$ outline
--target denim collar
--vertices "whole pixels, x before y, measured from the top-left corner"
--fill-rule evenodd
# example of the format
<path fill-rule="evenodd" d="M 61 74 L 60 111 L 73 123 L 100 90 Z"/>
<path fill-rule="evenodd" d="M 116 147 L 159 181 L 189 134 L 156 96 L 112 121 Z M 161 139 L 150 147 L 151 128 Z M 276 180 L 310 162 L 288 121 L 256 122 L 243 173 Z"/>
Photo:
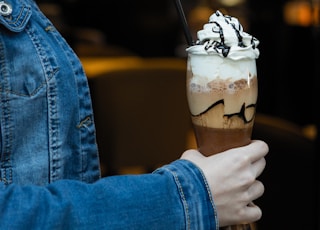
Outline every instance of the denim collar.
<path fill-rule="evenodd" d="M 24 29 L 30 18 L 32 13 L 31 8 L 32 7 L 23 0 L 3 0 L 5 1 L 0 0 L 0 5 L 2 4 L 6 7 L 10 8 L 11 13 L 7 14 L 5 13 L 1 13 L 1 9 L 0 12 L 0 24 L 4 25 L 6 28 L 13 32 L 20 32 Z"/>

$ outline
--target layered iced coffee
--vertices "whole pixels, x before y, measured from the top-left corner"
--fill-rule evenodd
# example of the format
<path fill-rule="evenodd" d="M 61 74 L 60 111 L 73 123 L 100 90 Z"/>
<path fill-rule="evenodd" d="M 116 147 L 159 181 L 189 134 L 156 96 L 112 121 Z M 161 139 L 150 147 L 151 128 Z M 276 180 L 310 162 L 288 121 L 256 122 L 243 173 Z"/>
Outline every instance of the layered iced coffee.
<path fill-rule="evenodd" d="M 258 93 L 258 88 L 256 63 L 259 53 L 257 46 L 259 42 L 256 38 L 243 31 L 242 26 L 236 18 L 224 15 L 220 11 L 216 11 L 210 18 L 208 23 L 204 25 L 203 30 L 198 31 L 198 39 L 196 45 L 187 48 L 188 56 L 187 81 L 187 96 L 196 138 L 200 153 L 206 155 L 210 155 L 235 147 L 246 145 L 250 143 L 256 108 Z"/>

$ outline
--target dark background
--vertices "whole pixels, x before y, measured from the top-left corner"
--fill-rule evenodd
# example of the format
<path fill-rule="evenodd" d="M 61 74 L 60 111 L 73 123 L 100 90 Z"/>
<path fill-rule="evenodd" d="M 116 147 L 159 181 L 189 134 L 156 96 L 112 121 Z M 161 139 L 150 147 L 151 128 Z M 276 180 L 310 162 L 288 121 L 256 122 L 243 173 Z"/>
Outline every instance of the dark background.
<path fill-rule="evenodd" d="M 316 112 L 318 98 L 315 87 L 318 87 L 316 76 L 319 60 L 319 27 L 311 26 L 305 27 L 288 25 L 283 22 L 283 7 L 286 1 L 277 1 L 247 0 L 245 8 L 249 26 L 249 32 L 260 40 L 259 50 L 261 54 L 257 62 L 260 92 L 257 111 L 282 117 L 302 125 L 314 124 L 318 118 Z M 62 25 L 62 32 L 72 46 L 78 42 L 82 35 L 74 29 L 85 28 L 90 28 L 101 32 L 105 43 L 109 46 L 118 47 L 139 56 L 150 57 L 177 56 L 177 47 L 185 42 L 182 37 L 181 27 L 174 7 L 173 0 L 150 1 L 144 0 L 125 0 L 121 1 L 115 0 L 97 0 L 89 2 L 82 0 L 70 0 L 62 1 L 38 0 L 39 3 L 55 3 L 62 7 L 61 17 L 63 21 L 59 21 Z M 187 15 L 199 2 L 187 0 L 182 2 Z"/>

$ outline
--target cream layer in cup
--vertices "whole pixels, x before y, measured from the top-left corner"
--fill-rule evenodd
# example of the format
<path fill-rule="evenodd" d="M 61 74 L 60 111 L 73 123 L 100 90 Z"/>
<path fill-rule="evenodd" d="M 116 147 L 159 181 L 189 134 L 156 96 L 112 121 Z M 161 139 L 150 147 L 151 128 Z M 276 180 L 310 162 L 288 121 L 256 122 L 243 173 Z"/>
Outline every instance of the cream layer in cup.
<path fill-rule="evenodd" d="M 187 96 L 198 145 L 201 153 L 208 155 L 234 147 L 245 145 L 250 142 L 258 94 L 256 62 L 255 62 L 259 55 L 259 51 L 256 46 L 260 43 L 257 39 L 245 32 L 237 19 L 233 17 L 223 15 L 221 12 L 217 11 L 210 18 L 208 23 L 204 25 L 203 30 L 198 32 L 198 39 L 196 45 L 187 48 L 188 56 L 187 81 Z"/>

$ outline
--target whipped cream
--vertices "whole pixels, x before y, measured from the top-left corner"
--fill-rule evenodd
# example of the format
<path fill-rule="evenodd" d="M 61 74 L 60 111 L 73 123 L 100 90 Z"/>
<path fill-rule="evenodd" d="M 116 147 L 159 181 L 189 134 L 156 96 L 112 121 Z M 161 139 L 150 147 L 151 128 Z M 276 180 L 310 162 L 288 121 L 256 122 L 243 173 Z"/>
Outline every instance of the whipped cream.
<path fill-rule="evenodd" d="M 220 11 L 216 11 L 215 13 L 211 15 L 209 19 L 209 23 L 205 24 L 202 30 L 198 31 L 197 35 L 198 39 L 195 45 L 188 48 L 187 52 L 196 54 L 213 55 L 218 55 L 222 57 L 227 58 L 234 60 L 247 59 L 257 59 L 259 56 L 259 51 L 257 47 L 259 42 L 256 38 L 249 34 L 243 31 L 243 28 L 237 18 L 225 15 L 223 15 Z"/>

